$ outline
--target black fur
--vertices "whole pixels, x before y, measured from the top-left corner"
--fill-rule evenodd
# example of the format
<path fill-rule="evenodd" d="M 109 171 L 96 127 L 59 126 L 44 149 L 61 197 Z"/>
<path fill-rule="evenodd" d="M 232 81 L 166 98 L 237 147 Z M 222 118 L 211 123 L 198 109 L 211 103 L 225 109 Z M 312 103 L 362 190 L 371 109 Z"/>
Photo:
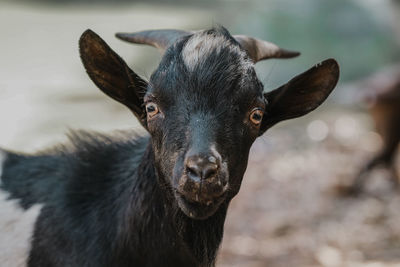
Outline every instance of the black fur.
<path fill-rule="evenodd" d="M 182 214 L 172 200 L 165 197 L 152 167 L 154 159 L 148 137 L 136 138 L 134 133 L 119 134 L 115 137 L 78 132 L 70 135 L 72 145 L 55 149 L 35 156 L 31 156 L 8 153 L 2 177 L 2 189 L 10 192 L 12 197 L 20 200 L 23 207 L 27 208 L 36 203 L 43 203 L 44 207 L 37 222 L 28 266 L 179 266 L 208 265 L 213 261 L 217 247 L 222 237 L 222 229 L 226 211 L 223 209 L 214 217 L 204 221 L 193 221 Z"/>
<path fill-rule="evenodd" d="M 167 50 L 158 68 L 153 74 L 148 84 L 133 72 L 119 56 L 95 33 L 87 30 L 81 37 L 80 50 L 83 63 L 90 77 L 103 92 L 130 108 L 134 114 L 148 131 L 151 136 L 138 136 L 133 133 L 118 133 L 111 137 L 80 132 L 70 134 L 70 144 L 34 155 L 25 155 L 8 152 L 4 163 L 1 189 L 8 191 L 11 197 L 19 200 L 22 207 L 26 209 L 37 203 L 42 203 L 43 207 L 35 226 L 28 266 L 33 267 L 80 266 L 84 267 L 173 266 L 213 266 L 218 248 L 222 239 L 224 222 L 229 202 L 238 192 L 247 164 L 249 150 L 255 139 L 265 131 L 272 122 L 302 115 L 319 105 L 333 89 L 338 77 L 337 63 L 333 60 L 329 60 L 305 73 L 272 94 L 263 94 L 263 87 L 256 75 L 253 64 L 240 46 L 224 27 L 200 33 L 212 38 L 221 37 L 217 47 L 211 47 L 209 56 L 203 59 L 191 70 L 185 65 L 182 52 L 192 36 L 186 36 L 175 43 Z M 222 157 L 215 182 L 227 181 L 227 191 L 210 204 L 185 200 L 179 189 L 183 179 L 188 177 L 186 162 L 188 152 L 208 156 L 215 152 Z M 201 181 L 197 195 L 213 195 L 216 185 Z M 264 112 L 262 123 L 254 124 L 249 118 L 255 108 Z M 161 110 L 154 118 L 146 114 L 145 105 L 150 102 Z M 285 107 L 293 104 L 286 115 Z M 311 92 L 304 91 L 308 84 Z"/>

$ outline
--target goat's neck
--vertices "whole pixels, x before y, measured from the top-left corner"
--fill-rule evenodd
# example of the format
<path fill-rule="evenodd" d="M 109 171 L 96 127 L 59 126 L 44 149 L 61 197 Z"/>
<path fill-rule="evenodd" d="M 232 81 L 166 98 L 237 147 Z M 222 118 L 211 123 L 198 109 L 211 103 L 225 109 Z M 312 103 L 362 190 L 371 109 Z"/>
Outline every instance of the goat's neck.
<path fill-rule="evenodd" d="M 166 250 L 165 253 L 170 253 L 169 249 L 177 253 L 187 253 L 199 261 L 207 260 L 200 265 L 212 266 L 215 259 L 216 253 L 222 239 L 223 229 L 228 203 L 223 203 L 217 212 L 212 216 L 205 220 L 193 220 L 186 216 L 179 208 L 171 190 L 164 181 L 169 178 L 163 177 L 157 173 L 153 149 L 149 144 L 144 154 L 138 168 L 138 180 L 133 186 L 130 191 L 130 204 L 125 214 L 126 218 L 122 221 L 129 222 L 129 229 L 131 229 L 131 237 L 138 241 L 143 245 L 145 244 L 155 249 Z M 169 244 L 162 244 L 163 240 Z M 155 240 L 154 237 L 160 237 Z"/>

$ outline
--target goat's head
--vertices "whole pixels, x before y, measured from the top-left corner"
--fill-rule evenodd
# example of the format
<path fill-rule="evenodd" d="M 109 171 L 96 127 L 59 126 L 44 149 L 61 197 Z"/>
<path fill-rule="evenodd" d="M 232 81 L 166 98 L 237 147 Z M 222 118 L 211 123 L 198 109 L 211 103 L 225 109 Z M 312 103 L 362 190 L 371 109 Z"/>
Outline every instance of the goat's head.
<path fill-rule="evenodd" d="M 135 43 L 149 44 L 160 49 L 165 53 L 158 68 L 152 75 L 148 83 L 135 74 L 119 56 L 97 35 L 88 29 L 80 38 L 80 50 L 83 63 L 89 75 L 96 85 L 106 94 L 129 107 L 152 137 L 152 143 L 158 175 L 173 195 L 182 211 L 188 216 L 195 219 L 204 219 L 212 215 L 224 201 L 228 201 L 238 193 L 247 164 L 248 154 L 252 143 L 270 127 L 280 121 L 301 116 L 313 110 L 323 102 L 336 85 L 339 75 L 338 65 L 334 59 L 326 60 L 293 79 L 283 86 L 268 93 L 263 93 L 263 86 L 255 74 L 254 63 L 265 58 L 286 58 L 297 56 L 298 53 L 285 50 L 267 42 L 244 36 L 231 36 L 225 28 L 218 28 L 205 31 L 191 32 L 172 30 L 148 31 L 130 34 L 117 34 L 119 38 Z"/>

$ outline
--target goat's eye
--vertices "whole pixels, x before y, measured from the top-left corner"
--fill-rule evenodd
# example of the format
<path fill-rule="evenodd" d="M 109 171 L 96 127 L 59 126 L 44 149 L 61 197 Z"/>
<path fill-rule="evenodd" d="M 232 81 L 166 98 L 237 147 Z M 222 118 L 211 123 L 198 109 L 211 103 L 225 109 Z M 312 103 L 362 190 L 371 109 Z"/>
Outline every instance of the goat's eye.
<path fill-rule="evenodd" d="M 263 116 L 263 111 L 257 108 L 253 110 L 250 114 L 250 120 L 253 124 L 258 125 L 261 123 Z"/>
<path fill-rule="evenodd" d="M 159 113 L 159 109 L 157 105 L 154 103 L 149 103 L 147 105 L 146 103 L 146 108 L 147 116 L 148 114 L 149 118 L 151 118 L 158 114 Z"/>

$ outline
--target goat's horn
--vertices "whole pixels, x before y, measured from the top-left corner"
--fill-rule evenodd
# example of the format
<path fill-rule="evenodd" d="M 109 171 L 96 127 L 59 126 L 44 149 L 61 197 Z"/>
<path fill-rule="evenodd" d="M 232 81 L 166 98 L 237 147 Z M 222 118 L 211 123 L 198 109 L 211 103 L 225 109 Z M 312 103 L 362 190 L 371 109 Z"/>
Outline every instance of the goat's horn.
<path fill-rule="evenodd" d="M 295 57 L 300 55 L 300 53 L 295 51 L 286 50 L 279 47 L 275 44 L 265 41 L 250 37 L 243 35 L 235 35 L 233 36 L 247 52 L 250 58 L 255 62 L 257 62 L 265 59 L 274 58 L 290 58 Z"/>
<path fill-rule="evenodd" d="M 133 43 L 150 45 L 157 48 L 162 52 L 163 52 L 172 44 L 178 39 L 184 36 L 192 33 L 188 31 L 179 30 L 165 29 L 163 30 L 151 30 L 132 33 L 116 33 L 116 37 L 125 41 Z"/>

